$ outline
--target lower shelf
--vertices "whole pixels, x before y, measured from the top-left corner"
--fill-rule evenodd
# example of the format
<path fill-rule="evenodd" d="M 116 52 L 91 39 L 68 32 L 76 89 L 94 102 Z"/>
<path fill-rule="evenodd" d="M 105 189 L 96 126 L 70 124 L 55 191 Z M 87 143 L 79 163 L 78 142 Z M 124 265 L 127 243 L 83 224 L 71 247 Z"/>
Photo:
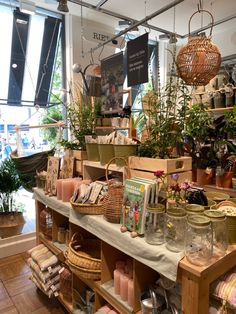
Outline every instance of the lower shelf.
<path fill-rule="evenodd" d="M 114 284 L 113 280 L 111 280 L 99 286 L 97 286 L 98 292 L 105 300 L 117 309 L 120 313 L 125 314 L 130 314 L 134 313 L 133 308 L 128 305 L 127 302 L 123 301 L 119 295 L 115 294 L 114 289 Z"/>
<path fill-rule="evenodd" d="M 69 313 L 73 313 L 73 307 L 72 303 L 68 301 L 63 297 L 61 293 L 59 293 L 58 299 L 59 301 L 65 308 Z"/>

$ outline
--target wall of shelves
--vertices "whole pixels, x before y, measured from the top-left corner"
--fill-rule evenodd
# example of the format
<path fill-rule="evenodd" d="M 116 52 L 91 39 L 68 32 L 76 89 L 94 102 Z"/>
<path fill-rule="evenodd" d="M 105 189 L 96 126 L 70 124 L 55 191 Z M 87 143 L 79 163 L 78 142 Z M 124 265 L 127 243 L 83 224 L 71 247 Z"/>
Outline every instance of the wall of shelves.
<path fill-rule="evenodd" d="M 160 246 L 153 246 L 149 245 L 140 237 L 132 239 L 128 233 L 123 234 L 119 232 L 119 224 L 112 224 L 108 222 L 101 216 L 81 215 L 73 211 L 69 203 L 64 203 L 57 201 L 55 197 L 51 197 L 45 196 L 43 191 L 39 189 L 35 189 L 34 194 L 36 203 L 37 217 L 39 217 L 40 211 L 50 204 L 50 208 L 57 213 L 53 217 L 53 233 L 58 228 L 57 224 L 64 220 L 68 220 L 71 235 L 76 232 L 81 232 L 85 235 L 92 235 L 101 239 L 102 243 L 101 255 L 102 263 L 102 275 L 100 281 L 92 281 L 73 275 L 73 287 L 75 290 L 82 289 L 85 285 L 95 291 L 95 309 L 96 309 L 108 302 L 118 311 L 123 314 L 140 313 L 140 305 L 139 301 L 140 293 L 158 278 L 158 272 L 173 280 L 177 276 L 177 280 L 181 283 L 182 295 L 182 307 L 183 313 L 199 314 L 208 313 L 209 299 L 209 287 L 211 282 L 230 269 L 235 265 L 236 253 L 236 245 L 231 245 L 228 250 L 226 255 L 218 260 L 211 262 L 207 267 L 200 267 L 192 265 L 185 258 L 181 259 L 181 256 L 176 257 L 176 253 L 172 253 Z M 115 260 L 123 258 L 132 258 L 133 262 L 134 290 L 134 311 L 114 294 L 112 288 L 112 276 L 115 265 Z M 38 243 L 42 242 L 47 246 L 64 262 L 64 256 L 63 251 L 52 242 L 56 239 L 50 240 L 43 236 L 37 222 L 37 239 Z M 73 305 L 65 305 L 70 314 L 72 306 L 74 311 L 76 296 L 73 292 Z M 63 216 L 60 218 L 56 215 Z M 64 207 L 64 211 L 60 210 Z"/>

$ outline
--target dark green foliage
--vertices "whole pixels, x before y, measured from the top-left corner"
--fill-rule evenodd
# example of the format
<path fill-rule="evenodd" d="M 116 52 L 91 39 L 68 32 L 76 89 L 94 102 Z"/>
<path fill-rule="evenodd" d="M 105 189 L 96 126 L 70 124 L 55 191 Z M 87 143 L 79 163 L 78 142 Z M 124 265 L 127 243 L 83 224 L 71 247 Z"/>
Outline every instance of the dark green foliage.
<path fill-rule="evenodd" d="M 5 212 L 12 211 L 13 209 L 13 193 L 17 191 L 21 186 L 21 181 L 20 179 L 14 163 L 11 159 L 7 159 L 3 161 L 2 161 L 0 165 L 0 212 Z"/>

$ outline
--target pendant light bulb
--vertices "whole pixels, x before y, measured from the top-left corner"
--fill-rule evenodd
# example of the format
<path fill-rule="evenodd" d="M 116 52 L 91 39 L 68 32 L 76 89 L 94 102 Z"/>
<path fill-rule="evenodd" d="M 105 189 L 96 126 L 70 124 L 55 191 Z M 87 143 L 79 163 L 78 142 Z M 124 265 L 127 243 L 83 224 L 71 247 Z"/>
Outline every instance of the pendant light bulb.
<path fill-rule="evenodd" d="M 57 8 L 58 11 L 63 12 L 69 12 L 69 9 L 67 4 L 67 0 L 60 0 L 59 3 L 58 7 Z"/>

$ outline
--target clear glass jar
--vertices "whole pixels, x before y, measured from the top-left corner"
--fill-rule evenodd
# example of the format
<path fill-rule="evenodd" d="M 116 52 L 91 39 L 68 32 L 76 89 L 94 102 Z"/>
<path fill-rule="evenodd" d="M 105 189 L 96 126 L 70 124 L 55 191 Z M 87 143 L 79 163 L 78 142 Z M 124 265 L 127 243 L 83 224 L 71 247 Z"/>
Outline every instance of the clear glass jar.
<path fill-rule="evenodd" d="M 212 225 L 213 237 L 213 257 L 219 258 L 220 257 L 224 255 L 225 255 L 228 245 L 228 231 L 226 223 L 226 217 L 224 213 L 218 210 L 205 210 L 204 215 L 208 217 L 211 221 Z"/>
<path fill-rule="evenodd" d="M 186 227 L 186 212 L 184 209 L 180 208 L 169 208 L 166 214 L 165 221 L 165 225 L 164 234 L 166 243 L 166 247 L 168 250 L 176 252 L 180 252 L 184 250 L 185 237 Z"/>
<path fill-rule="evenodd" d="M 204 206 L 197 204 L 187 204 L 185 208 L 187 215 L 202 215 L 204 214 L 204 210 L 205 210 Z"/>
<path fill-rule="evenodd" d="M 66 241 L 66 231 L 64 227 L 59 227 L 58 229 L 57 238 L 58 242 L 62 244 L 64 244 Z"/>
<path fill-rule="evenodd" d="M 40 230 L 47 238 L 52 239 L 52 214 L 51 210 L 47 207 L 44 207 L 46 208 L 42 210 L 40 214 L 39 220 Z"/>
<path fill-rule="evenodd" d="M 165 210 L 165 206 L 162 204 L 149 204 L 147 207 L 147 212 L 145 228 L 145 241 L 148 243 L 152 245 L 158 245 L 164 243 L 164 224 Z"/>
<path fill-rule="evenodd" d="M 195 215 L 189 215 L 187 221 L 186 237 L 185 246 L 185 253 L 186 257 L 190 263 L 201 266 L 206 265 L 211 260 L 213 248 L 212 230 L 211 223 L 210 219 L 205 216 Z"/>

